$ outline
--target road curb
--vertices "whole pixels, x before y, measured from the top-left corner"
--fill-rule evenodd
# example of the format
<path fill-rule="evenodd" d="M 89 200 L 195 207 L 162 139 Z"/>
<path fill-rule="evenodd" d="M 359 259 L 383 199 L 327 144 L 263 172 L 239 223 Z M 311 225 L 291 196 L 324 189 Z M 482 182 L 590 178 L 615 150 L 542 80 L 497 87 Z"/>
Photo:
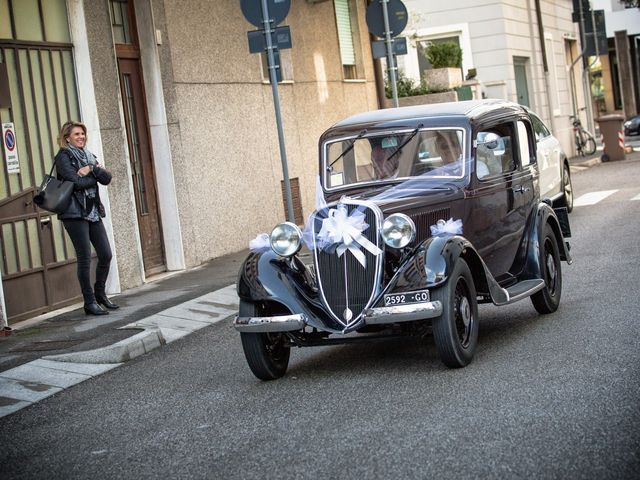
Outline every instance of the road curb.
<path fill-rule="evenodd" d="M 46 356 L 42 357 L 43 359 L 64 362 L 96 364 L 104 364 L 123 363 L 160 347 L 167 343 L 160 329 L 158 328 L 150 327 L 133 336 L 111 345 L 93 350 Z"/>

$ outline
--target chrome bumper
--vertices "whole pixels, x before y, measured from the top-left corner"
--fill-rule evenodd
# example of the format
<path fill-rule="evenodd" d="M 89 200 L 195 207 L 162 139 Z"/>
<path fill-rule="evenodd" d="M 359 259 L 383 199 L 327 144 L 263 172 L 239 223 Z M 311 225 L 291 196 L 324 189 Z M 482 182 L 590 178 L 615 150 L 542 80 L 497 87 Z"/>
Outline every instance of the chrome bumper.
<path fill-rule="evenodd" d="M 410 321 L 419 320 L 436 317 L 442 315 L 442 305 L 440 301 L 426 302 L 413 304 L 374 308 L 365 310 L 364 315 L 365 323 L 369 325 L 380 324 L 386 324 Z"/>
<path fill-rule="evenodd" d="M 440 301 L 366 309 L 364 313 L 364 322 L 368 325 L 390 324 L 394 323 L 427 319 L 442 315 L 442 305 Z M 296 314 L 268 317 L 235 317 L 234 322 L 235 329 L 241 332 L 281 332 L 302 330 L 307 324 L 307 317 L 303 314 Z"/>
<path fill-rule="evenodd" d="M 234 327 L 241 332 L 281 332 L 301 330 L 307 324 L 305 314 L 288 315 L 267 317 L 236 317 L 234 321 Z"/>

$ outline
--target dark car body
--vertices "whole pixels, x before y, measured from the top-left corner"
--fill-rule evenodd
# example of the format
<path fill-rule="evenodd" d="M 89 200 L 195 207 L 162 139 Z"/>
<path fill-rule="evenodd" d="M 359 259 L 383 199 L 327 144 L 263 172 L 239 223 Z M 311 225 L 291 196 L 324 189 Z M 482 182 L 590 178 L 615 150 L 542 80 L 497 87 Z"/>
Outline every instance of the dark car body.
<path fill-rule="evenodd" d="M 461 102 L 375 111 L 356 115 L 334 125 L 320 137 L 320 178 L 327 205 L 322 205 L 311 215 L 306 234 L 314 264 L 308 265 L 297 255 L 283 257 L 270 250 L 251 253 L 241 268 L 237 286 L 242 307 L 234 325 L 240 331 L 249 366 L 258 377 L 267 380 L 284 375 L 290 347 L 347 342 L 388 335 L 426 335 L 432 326 L 437 348 L 447 366 L 460 367 L 471 361 L 477 339 L 477 303 L 490 302 L 500 306 L 531 296 L 537 311 L 549 313 L 558 307 L 561 283 L 560 260 L 571 261 L 565 237 L 569 232 L 566 209 L 555 210 L 540 198 L 535 136 L 528 112 L 516 104 L 496 100 Z M 340 211 L 343 215 L 340 226 L 360 215 L 359 240 L 330 243 L 320 241 Z M 399 231 L 405 236 L 412 222 L 414 231 L 408 244 L 398 249 L 389 246 Z M 395 169 L 393 175 L 375 168 L 378 151 L 381 158 Z M 386 219 L 400 219 L 406 229 L 388 232 Z M 437 148 L 454 149 L 458 162 L 446 163 L 446 154 Z M 441 231 L 456 222 L 462 225 L 461 231 Z"/>
<path fill-rule="evenodd" d="M 640 114 L 630 118 L 624 122 L 624 132 L 625 136 L 635 136 L 640 135 Z"/>

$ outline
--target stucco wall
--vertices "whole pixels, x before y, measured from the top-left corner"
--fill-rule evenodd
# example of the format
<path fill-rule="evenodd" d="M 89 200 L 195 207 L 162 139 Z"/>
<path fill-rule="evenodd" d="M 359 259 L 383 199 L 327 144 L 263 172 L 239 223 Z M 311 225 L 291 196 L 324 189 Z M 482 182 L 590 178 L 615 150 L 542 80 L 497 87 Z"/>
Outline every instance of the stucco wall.
<path fill-rule="evenodd" d="M 173 92 L 172 106 L 168 106 L 174 169 L 187 266 L 196 265 L 210 258 L 245 248 L 257 233 L 269 231 L 284 215 L 280 184 L 282 173 L 271 87 L 262 80 L 259 57 L 248 53 L 246 31 L 256 29 L 244 19 L 237 1 L 186 0 L 179 2 L 164 2 L 163 7 L 170 53 L 171 75 L 163 74 L 166 89 Z M 300 177 L 304 214 L 311 213 L 315 199 L 315 180 L 317 173 L 317 140 L 322 131 L 338 120 L 353 113 L 377 108 L 377 102 L 364 15 L 365 1 L 358 1 L 365 74 L 363 81 L 343 82 L 332 1 L 313 4 L 295 1 L 284 23 L 291 26 L 293 44 L 292 55 L 294 81 L 279 88 L 290 177 Z"/>

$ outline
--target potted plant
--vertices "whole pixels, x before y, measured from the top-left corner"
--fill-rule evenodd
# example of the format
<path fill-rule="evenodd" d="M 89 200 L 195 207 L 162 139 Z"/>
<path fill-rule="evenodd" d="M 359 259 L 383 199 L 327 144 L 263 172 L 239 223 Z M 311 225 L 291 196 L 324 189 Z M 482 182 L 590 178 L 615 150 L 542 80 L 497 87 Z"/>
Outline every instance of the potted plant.
<path fill-rule="evenodd" d="M 410 106 L 422 104 L 427 104 L 457 101 L 457 95 L 455 91 L 450 89 L 437 89 L 429 87 L 424 81 L 419 83 L 407 76 L 403 71 L 398 71 L 397 90 L 399 106 Z M 385 91 L 387 100 L 392 98 L 392 88 L 388 81 L 385 80 Z M 386 106 L 391 106 L 389 100 Z"/>
<path fill-rule="evenodd" d="M 424 51 L 424 54 L 434 68 L 424 71 L 424 77 L 426 82 L 430 89 L 437 90 L 445 90 L 455 88 L 461 86 L 463 80 L 461 67 L 462 51 L 460 47 L 454 42 L 446 42 L 442 43 L 430 43 Z"/>

